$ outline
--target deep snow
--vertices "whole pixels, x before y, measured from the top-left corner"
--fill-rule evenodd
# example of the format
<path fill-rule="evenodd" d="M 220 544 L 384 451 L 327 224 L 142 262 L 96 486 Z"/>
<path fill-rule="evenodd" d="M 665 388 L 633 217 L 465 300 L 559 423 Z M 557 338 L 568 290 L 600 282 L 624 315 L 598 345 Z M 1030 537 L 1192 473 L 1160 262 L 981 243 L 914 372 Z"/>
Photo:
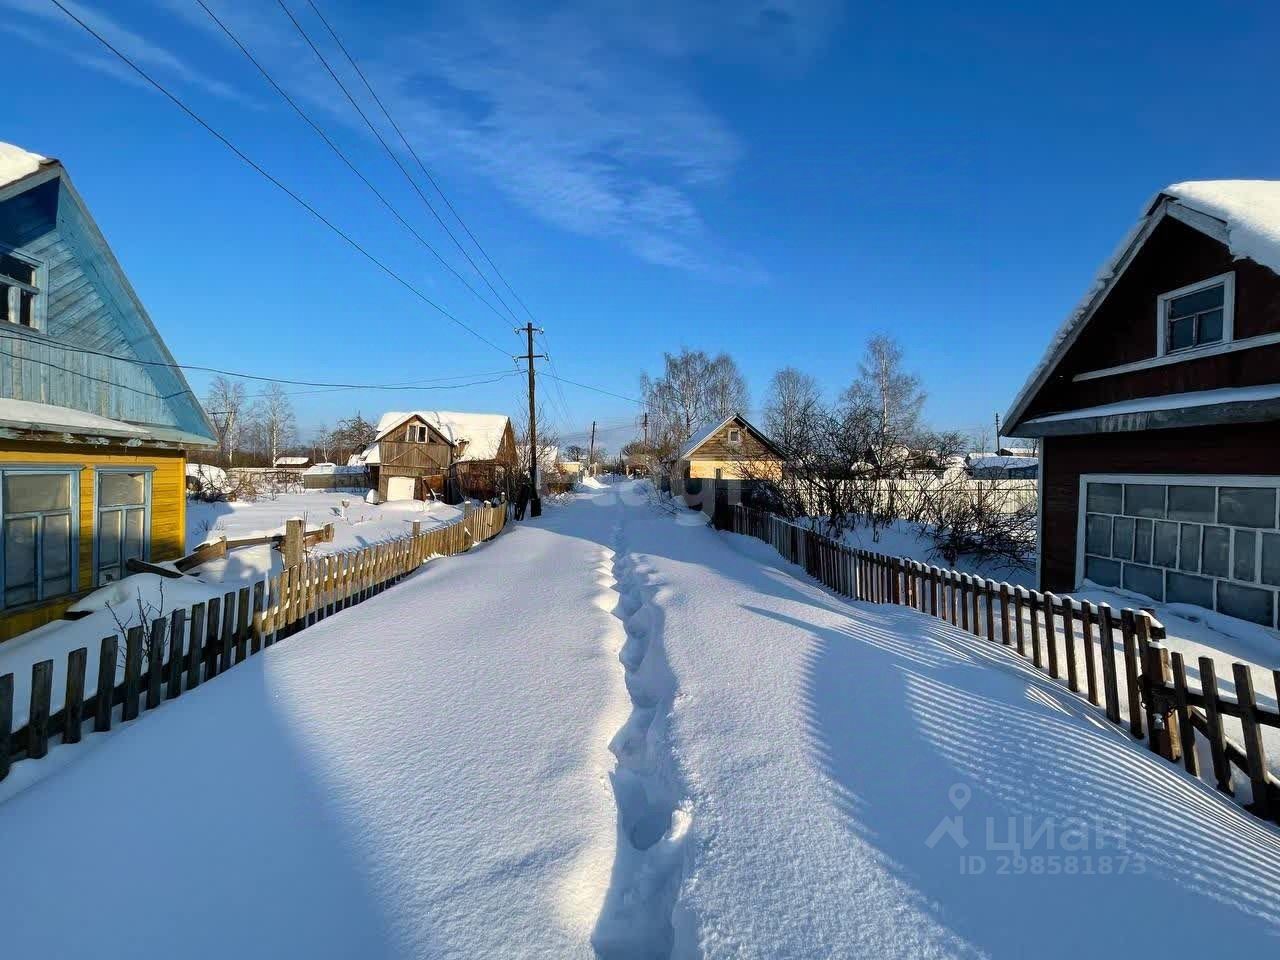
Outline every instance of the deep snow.
<path fill-rule="evenodd" d="M 167 879 L 142 939 L 109 939 L 114 955 L 135 958 L 157 943 L 195 957 L 353 956 L 870 957 L 1068 955 L 1112 949 L 1156 916 L 1181 952 L 1271 952 L 1280 936 L 1280 835 L 1148 751 L 1007 651 L 904 608 L 846 603 L 799 575 L 760 541 L 714 533 L 691 514 L 654 511 L 630 483 L 576 495 L 474 552 L 430 566 L 377 598 L 328 619 L 152 713 L 0 808 L 0 899 L 20 922 L 7 927 L 14 956 L 85 954 L 119 923 L 119 898 L 78 901 L 75 923 L 66 923 L 66 863 L 114 863 L 124 879 L 153 845 Z M 1009 834 L 1033 845 L 1015 858 Z"/>

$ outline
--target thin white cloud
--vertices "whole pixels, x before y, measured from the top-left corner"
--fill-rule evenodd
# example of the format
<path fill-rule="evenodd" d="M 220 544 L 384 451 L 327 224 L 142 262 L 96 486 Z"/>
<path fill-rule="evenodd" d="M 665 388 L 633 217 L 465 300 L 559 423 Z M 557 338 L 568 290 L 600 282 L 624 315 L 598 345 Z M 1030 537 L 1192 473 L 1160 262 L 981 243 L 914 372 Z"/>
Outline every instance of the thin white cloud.
<path fill-rule="evenodd" d="M 145 37 L 98 9 L 70 0 L 61 0 L 64 6 L 141 67 L 161 73 L 162 77 L 174 78 L 224 99 L 246 104 L 257 103 L 231 85 L 198 69 L 168 49 Z M 60 49 L 70 58 L 84 66 L 121 79 L 127 75 L 135 81 L 140 79 L 129 67 L 104 50 L 61 10 L 47 0 L 0 0 L 0 9 L 9 9 L 30 18 L 28 24 L 10 23 L 5 26 L 12 32 L 21 32 L 47 48 Z"/>
<path fill-rule="evenodd" d="M 395 90 L 395 112 L 410 123 L 413 140 L 429 150 L 443 143 L 538 216 L 573 232 L 615 238 L 647 262 L 743 279 L 762 276 L 762 269 L 715 237 L 697 209 L 698 191 L 725 189 L 746 151 L 743 142 L 689 81 L 693 58 L 711 53 L 740 60 L 793 60 L 813 53 L 827 15 L 809 19 L 778 4 L 660 4 L 643 6 L 618 4 L 604 14 L 565 8 L 540 17 L 515 9 L 498 13 L 456 8 L 447 19 L 453 25 L 400 41 L 379 63 L 380 83 Z"/>

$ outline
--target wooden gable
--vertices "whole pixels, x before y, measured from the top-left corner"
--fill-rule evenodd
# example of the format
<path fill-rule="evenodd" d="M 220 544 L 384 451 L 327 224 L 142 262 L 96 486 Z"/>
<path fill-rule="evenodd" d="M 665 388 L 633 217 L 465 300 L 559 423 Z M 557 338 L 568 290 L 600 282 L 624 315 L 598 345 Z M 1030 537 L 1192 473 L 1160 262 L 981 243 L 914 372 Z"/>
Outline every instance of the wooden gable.
<path fill-rule="evenodd" d="M 1157 203 L 1114 263 L 1112 276 L 1095 295 L 1033 380 L 1014 403 L 1006 419 L 1008 432 L 1039 436 L 1036 418 L 1121 404 L 1219 389 L 1262 386 L 1280 382 L 1280 275 L 1251 259 L 1234 256 L 1227 243 L 1227 230 L 1221 221 L 1191 212 L 1167 198 Z M 1157 338 L 1162 325 L 1161 298 L 1169 293 L 1219 278 L 1229 287 L 1233 328 L 1229 339 L 1197 349 L 1161 355 Z M 1199 415 L 1208 422 L 1217 415 L 1207 408 Z M 1236 419 L 1248 414 L 1237 410 L 1229 415 Z M 1059 425 L 1054 432 L 1072 432 Z M 1097 429 L 1098 423 L 1080 429 Z"/>
<path fill-rule="evenodd" d="M 720 461 L 785 459 L 784 455 L 771 440 L 738 415 L 728 419 L 684 455 L 683 460 L 713 460 Z M 731 442 L 729 432 L 733 430 L 740 430 L 740 439 L 738 443 Z"/>

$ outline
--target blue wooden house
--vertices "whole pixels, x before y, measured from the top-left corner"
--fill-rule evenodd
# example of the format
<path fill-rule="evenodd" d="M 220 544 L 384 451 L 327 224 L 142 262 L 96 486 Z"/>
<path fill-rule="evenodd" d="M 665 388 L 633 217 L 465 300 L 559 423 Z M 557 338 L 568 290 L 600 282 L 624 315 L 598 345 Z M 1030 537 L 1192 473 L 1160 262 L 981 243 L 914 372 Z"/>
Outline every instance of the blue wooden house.
<path fill-rule="evenodd" d="M 215 431 L 60 162 L 0 143 L 0 641 L 60 616 L 77 596 L 126 575 L 129 559 L 160 560 L 181 556 L 185 547 L 185 452 L 216 445 Z"/>

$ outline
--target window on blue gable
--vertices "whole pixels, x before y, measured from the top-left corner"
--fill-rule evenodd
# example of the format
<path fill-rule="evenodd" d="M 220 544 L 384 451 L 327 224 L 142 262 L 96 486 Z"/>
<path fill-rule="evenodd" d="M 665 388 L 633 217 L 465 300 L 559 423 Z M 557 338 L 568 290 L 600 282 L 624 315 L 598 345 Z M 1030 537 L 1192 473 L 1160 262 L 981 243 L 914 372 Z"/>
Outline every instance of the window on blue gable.
<path fill-rule="evenodd" d="M 12 252 L 0 253 L 0 320 L 27 328 L 38 329 L 41 325 L 42 292 L 40 286 L 40 270 L 38 264 Z"/>

